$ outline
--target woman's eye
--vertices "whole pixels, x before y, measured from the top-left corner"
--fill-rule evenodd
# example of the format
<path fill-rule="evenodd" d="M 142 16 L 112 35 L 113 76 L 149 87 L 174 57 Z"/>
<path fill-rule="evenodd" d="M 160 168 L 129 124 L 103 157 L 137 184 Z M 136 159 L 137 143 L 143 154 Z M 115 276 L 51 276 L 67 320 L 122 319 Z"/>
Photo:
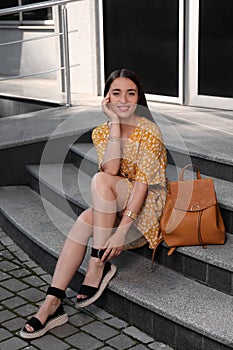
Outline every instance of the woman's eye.
<path fill-rule="evenodd" d="M 119 95 L 119 92 L 114 92 L 111 94 L 115 96 Z"/>

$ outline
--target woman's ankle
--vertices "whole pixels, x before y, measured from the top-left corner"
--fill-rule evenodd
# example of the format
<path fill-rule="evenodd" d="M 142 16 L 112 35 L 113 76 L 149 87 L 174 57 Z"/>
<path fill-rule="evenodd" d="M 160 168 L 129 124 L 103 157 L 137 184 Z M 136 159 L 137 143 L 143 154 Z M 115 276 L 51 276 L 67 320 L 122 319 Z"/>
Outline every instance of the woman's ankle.
<path fill-rule="evenodd" d="M 62 302 L 61 299 L 58 298 L 52 295 L 47 295 L 43 304 L 44 305 L 49 309 L 57 308 L 61 303 Z"/>
<path fill-rule="evenodd" d="M 105 263 L 106 262 L 104 262 L 98 258 L 94 257 L 91 256 L 89 262 L 88 268 L 91 267 L 100 268 L 100 269 L 104 267 Z"/>
<path fill-rule="evenodd" d="M 97 258 L 91 257 L 90 258 L 86 275 L 84 279 L 83 284 L 89 285 L 94 287 L 98 287 L 98 283 L 100 282 L 102 275 L 105 263 L 104 263 Z"/>
<path fill-rule="evenodd" d="M 42 303 L 34 317 L 35 317 L 43 324 L 46 322 L 47 318 L 53 314 L 58 308 L 62 302 L 63 301 L 59 298 L 53 295 L 47 294 L 45 299 L 43 303 Z M 25 326 L 28 332 L 32 332 L 34 331 L 33 328 L 26 323 Z"/>

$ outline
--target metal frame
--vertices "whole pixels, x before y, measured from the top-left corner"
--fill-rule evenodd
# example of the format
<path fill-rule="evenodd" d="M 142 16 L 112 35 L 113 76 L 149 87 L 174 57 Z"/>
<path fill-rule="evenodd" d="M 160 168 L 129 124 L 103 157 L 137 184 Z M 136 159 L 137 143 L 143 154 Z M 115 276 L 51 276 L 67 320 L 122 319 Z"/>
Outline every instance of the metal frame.
<path fill-rule="evenodd" d="M 222 109 L 233 109 L 233 98 L 228 98 L 213 96 L 202 95 L 198 95 L 198 61 L 199 39 L 199 0 L 189 0 L 188 6 L 187 8 L 188 26 L 187 61 L 187 75 L 186 79 L 187 83 L 187 98 L 186 103 L 189 105 L 203 107 L 208 107 Z"/>
<path fill-rule="evenodd" d="M 100 73 L 99 79 L 100 78 L 100 92 L 101 96 L 103 92 L 104 91 L 105 81 L 105 75 L 104 68 L 105 64 L 104 59 L 104 37 L 103 18 L 103 0 L 98 0 L 98 16 L 99 24 L 98 29 L 99 27 L 99 34 L 98 32 L 99 38 L 98 36 L 99 44 L 99 59 L 100 65 L 99 69 Z"/>
<path fill-rule="evenodd" d="M 165 102 L 170 103 L 183 104 L 184 77 L 184 0 L 179 0 L 179 67 L 178 65 L 179 73 L 179 82 L 178 97 L 167 96 L 152 94 L 146 94 L 147 101 L 152 101 Z M 103 4 L 102 0 L 98 0 L 99 20 L 99 26 L 100 30 L 99 31 L 100 53 L 100 72 L 101 88 L 103 92 L 105 78 L 104 69 L 104 43 L 103 20 Z"/>
<path fill-rule="evenodd" d="M 65 82 L 66 102 L 66 106 L 71 106 L 71 93 L 70 70 L 69 48 L 68 33 L 69 35 L 68 28 L 68 24 L 66 4 L 76 1 L 83 1 L 81 0 L 54 0 L 52 1 L 46 1 L 39 3 L 14 7 L 0 10 L 0 16 L 21 12 L 32 10 L 36 10 L 44 8 L 52 7 L 53 6 L 57 6 L 61 7 L 62 33 L 56 33 L 49 35 L 37 38 L 33 38 L 26 40 L 14 41 L 0 44 L 0 48 L 1 47 L 8 45 L 18 44 L 26 41 L 30 41 L 48 38 L 49 37 L 62 36 L 62 43 L 64 51 L 64 65 L 57 69 L 50 70 L 31 74 L 15 76 L 11 77 L 3 78 L 0 79 L 0 82 L 15 79 L 34 76 L 42 75 L 56 71 L 65 71 Z M 79 65 L 77 63 L 76 65 L 72 65 L 72 67 Z"/>
<path fill-rule="evenodd" d="M 26 11 L 35 10 L 52 7 L 53 6 L 65 5 L 66 4 L 77 1 L 83 1 L 81 0 L 48 0 L 50 1 L 46 1 L 39 3 L 25 5 L 13 7 L 8 8 L 0 10 L 0 16 L 17 13 L 17 12 L 22 11 L 22 12 Z"/>
<path fill-rule="evenodd" d="M 153 94 L 146 94 L 146 96 L 147 100 L 151 101 L 155 101 L 169 103 L 183 104 L 184 78 L 184 0 L 179 0 L 179 63 L 178 68 L 179 72 L 178 85 L 179 83 L 178 93 L 178 97 L 166 96 Z"/>

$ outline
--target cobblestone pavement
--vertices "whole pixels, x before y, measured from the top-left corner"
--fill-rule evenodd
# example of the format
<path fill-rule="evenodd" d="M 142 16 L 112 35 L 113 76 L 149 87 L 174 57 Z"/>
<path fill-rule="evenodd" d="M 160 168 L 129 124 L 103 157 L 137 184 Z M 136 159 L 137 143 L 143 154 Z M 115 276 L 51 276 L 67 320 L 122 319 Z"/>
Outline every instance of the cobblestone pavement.
<path fill-rule="evenodd" d="M 0 278 L 1 282 L 0 291 L 0 320 L 1 324 L 0 335 L 1 350 L 16 350 L 21 349 L 34 350 L 38 349 L 43 350 L 72 350 L 76 349 L 83 350 L 93 350 L 97 349 L 108 350 L 121 350 L 125 349 L 138 350 L 169 350 L 171 348 L 164 344 L 156 341 L 152 338 L 138 329 L 128 324 L 124 321 L 108 313 L 94 305 L 89 306 L 82 311 L 77 310 L 74 306 L 73 298 L 76 297 L 74 291 L 68 289 L 67 293 L 67 297 L 64 302 L 65 310 L 69 316 L 69 323 L 52 330 L 43 337 L 29 341 L 19 338 L 19 331 L 23 326 L 27 318 L 31 317 L 36 311 L 44 298 L 46 290 L 51 281 L 51 277 L 23 252 L 7 235 L 1 228 L 0 230 Z"/>

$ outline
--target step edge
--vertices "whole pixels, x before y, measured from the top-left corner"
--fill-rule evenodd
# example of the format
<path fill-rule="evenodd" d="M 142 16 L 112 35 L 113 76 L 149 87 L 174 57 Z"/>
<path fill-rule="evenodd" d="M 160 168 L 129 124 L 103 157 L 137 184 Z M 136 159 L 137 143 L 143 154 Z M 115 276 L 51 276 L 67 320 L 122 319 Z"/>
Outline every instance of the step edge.
<path fill-rule="evenodd" d="M 35 165 L 27 165 L 26 168 L 30 175 L 35 177 L 38 181 L 39 182 L 41 182 L 48 187 L 58 195 L 74 204 L 82 208 L 83 209 L 87 209 L 81 201 L 70 196 L 69 194 L 65 193 L 62 192 L 50 183 L 47 181 L 41 178 L 40 177 L 34 170 L 33 168 L 38 167 Z M 63 165 L 66 166 L 66 164 Z M 71 166 L 71 163 L 70 164 Z"/>
<path fill-rule="evenodd" d="M 191 323 L 189 324 L 186 320 L 185 322 L 178 318 L 179 317 L 174 317 L 171 313 L 162 311 L 159 308 L 148 303 L 142 303 L 139 297 L 138 298 L 134 297 L 130 294 L 125 292 L 125 290 L 123 294 L 121 288 L 116 287 L 114 280 L 110 282 L 109 289 L 118 294 L 125 297 L 129 300 L 134 300 L 135 303 L 148 309 L 154 311 L 160 315 L 169 319 L 183 326 L 187 327 L 203 335 L 207 336 L 211 336 L 211 338 L 228 346 L 233 344 L 232 340 L 226 341 L 226 338 L 222 337 L 220 332 L 219 336 L 216 336 L 216 333 L 207 332 L 204 328 L 200 327 L 200 328 L 196 327 Z M 58 253 L 46 245 L 42 244 L 37 244 L 41 241 L 33 239 L 32 240 L 33 243 L 41 247 L 46 251 L 53 256 L 58 257 Z M 17 223 L 17 229 L 28 237 L 33 237 L 27 230 Z M 140 256 L 140 260 L 144 261 L 144 262 L 149 268 L 150 263 L 144 258 Z M 1 209 L 1 213 L 2 213 L 9 218 L 9 215 Z M 11 222 L 16 226 L 16 221 L 10 218 Z M 85 272 L 86 270 L 86 269 L 82 267 L 79 272 Z M 213 293 L 221 294 L 223 293 L 213 290 Z M 185 276 L 180 276 L 180 279 L 186 280 Z M 167 268 L 163 266 L 159 268 L 167 270 Z M 175 272 L 171 272 L 175 275 L 179 275 Z M 130 252 L 126 252 L 126 254 L 133 254 Z M 210 287 L 203 286 L 203 288 L 208 288 Z M 193 283 L 199 283 L 194 281 L 193 281 Z"/>
<path fill-rule="evenodd" d="M 222 268 L 227 271 L 232 272 L 233 272 L 233 265 L 228 265 L 227 263 L 223 263 L 222 261 L 214 259 L 208 256 L 203 257 L 205 256 L 200 257 L 197 252 L 189 252 L 187 247 L 181 247 L 177 248 L 177 251 L 185 255 L 195 259 L 202 262 L 210 264 L 217 267 Z M 57 189 L 49 183 L 43 179 L 40 179 L 40 181 L 51 189 L 55 191 L 55 193 L 65 199 L 67 198 L 71 203 L 78 206 L 83 209 L 87 209 L 88 207 L 89 206 L 84 206 L 82 202 L 78 201 L 78 197 L 75 199 L 72 197 L 68 195 L 63 193 Z M 39 167 L 37 166 L 30 166 L 30 165 L 26 167 L 29 169 L 33 172 L 31 176 L 35 176 L 39 181 L 39 178 L 35 171 L 33 171 L 33 167 Z M 228 233 L 226 233 L 228 239 L 229 235 L 231 239 L 232 234 Z M 72 167 L 76 167 L 74 165 L 70 164 Z"/>
<path fill-rule="evenodd" d="M 87 155 L 81 150 L 78 150 L 77 147 L 79 147 L 74 145 L 70 148 L 72 152 L 73 152 L 78 156 L 80 156 L 84 159 L 85 158 L 92 162 L 94 164 L 98 166 L 97 158 L 96 160 L 95 158 L 88 156 L 90 155 L 85 156 Z M 224 198 L 219 201 L 219 206 L 220 204 L 221 208 L 228 210 L 233 210 L 233 203 L 231 207 L 231 201 L 228 202 L 224 201 Z M 218 181 L 229 183 L 229 187 L 231 183 L 232 182 L 223 179 L 212 177 L 212 178 L 214 182 L 216 181 L 220 182 Z M 170 164 L 168 164 L 168 167 L 174 168 L 177 166 Z M 212 176 L 202 176 L 205 177 L 210 177 Z M 86 142 L 85 145 L 87 144 Z"/>
<path fill-rule="evenodd" d="M 204 336 L 209 337 L 209 338 L 227 346 L 233 346 L 233 339 L 229 341 L 226 341 L 226 338 L 220 332 L 218 336 L 216 336 L 216 333 L 213 333 L 201 327 L 199 328 L 192 323 L 187 322 L 187 320 L 185 321 L 177 316 L 174 315 L 160 309 L 148 303 L 145 303 L 141 302 L 140 298 L 137 298 L 133 295 L 129 293 L 122 293 L 122 289 L 115 287 L 113 281 L 111 281 L 109 286 L 108 288 L 112 291 L 120 295 L 128 300 L 133 302 L 138 305 L 147 309 L 171 321 L 197 333 Z M 85 273 L 86 269 L 83 269 L 84 274 Z M 207 286 L 206 286 L 206 288 L 212 288 Z M 165 269 L 167 268 L 163 266 L 164 270 Z"/>
<path fill-rule="evenodd" d="M 167 144 L 166 147 L 168 151 L 172 151 L 186 155 L 187 155 L 210 161 L 214 162 L 215 163 L 219 163 L 222 165 L 233 166 L 233 162 L 232 159 L 228 158 L 218 157 L 203 153 L 200 153 L 194 150 L 189 150 L 185 148 L 181 148 L 177 147 L 172 144 Z M 75 146 L 74 144 L 73 150 L 75 153 Z"/>

